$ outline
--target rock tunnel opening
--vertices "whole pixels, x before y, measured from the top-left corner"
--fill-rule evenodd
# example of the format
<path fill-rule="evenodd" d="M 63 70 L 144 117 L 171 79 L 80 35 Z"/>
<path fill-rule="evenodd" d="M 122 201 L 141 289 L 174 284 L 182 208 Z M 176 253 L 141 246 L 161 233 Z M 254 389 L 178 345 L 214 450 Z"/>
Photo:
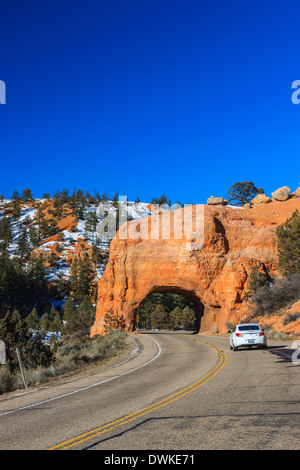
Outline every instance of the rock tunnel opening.
<path fill-rule="evenodd" d="M 204 306 L 200 299 L 192 292 L 176 287 L 165 287 L 160 286 L 152 289 L 140 304 L 135 313 L 135 329 L 139 328 L 149 330 L 178 330 L 182 329 L 190 331 L 194 333 L 198 333 L 200 329 L 201 321 L 204 311 Z"/>

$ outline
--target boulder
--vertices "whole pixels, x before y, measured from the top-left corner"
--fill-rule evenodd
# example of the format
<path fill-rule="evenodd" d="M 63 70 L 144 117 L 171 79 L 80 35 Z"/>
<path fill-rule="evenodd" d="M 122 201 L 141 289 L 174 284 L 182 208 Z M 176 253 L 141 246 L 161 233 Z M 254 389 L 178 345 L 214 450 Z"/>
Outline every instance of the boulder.
<path fill-rule="evenodd" d="M 272 199 L 266 195 L 264 194 L 259 194 L 251 201 L 253 205 L 254 204 L 258 204 L 267 203 L 271 202 Z"/>
<path fill-rule="evenodd" d="M 211 197 L 207 199 L 207 204 L 210 205 L 226 205 L 229 203 L 222 197 L 217 197 L 211 196 Z"/>
<path fill-rule="evenodd" d="M 286 186 L 279 188 L 275 191 L 272 194 L 273 199 L 277 201 L 285 201 L 289 198 L 290 192 L 290 188 Z"/>

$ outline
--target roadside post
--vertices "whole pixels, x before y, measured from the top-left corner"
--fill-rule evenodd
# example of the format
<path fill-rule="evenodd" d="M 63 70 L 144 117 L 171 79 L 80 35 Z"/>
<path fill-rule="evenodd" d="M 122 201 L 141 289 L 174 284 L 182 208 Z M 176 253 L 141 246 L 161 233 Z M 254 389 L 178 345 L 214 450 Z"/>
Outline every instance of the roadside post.
<path fill-rule="evenodd" d="M 138 334 L 139 326 L 139 315 L 136 315 L 136 322 L 137 328 L 137 332 Z"/>
<path fill-rule="evenodd" d="M 22 376 L 24 384 L 24 387 L 27 389 L 28 388 L 24 373 L 23 367 L 22 364 L 21 357 L 20 353 L 19 348 L 16 348 L 16 352 L 18 357 L 19 364 Z"/>

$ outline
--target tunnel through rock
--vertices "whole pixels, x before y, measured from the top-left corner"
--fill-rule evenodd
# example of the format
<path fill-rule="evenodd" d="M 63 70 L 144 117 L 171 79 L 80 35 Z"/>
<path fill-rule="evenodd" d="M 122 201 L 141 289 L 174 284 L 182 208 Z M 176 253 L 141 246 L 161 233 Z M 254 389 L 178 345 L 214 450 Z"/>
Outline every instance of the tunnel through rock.
<path fill-rule="evenodd" d="M 135 329 L 139 328 L 149 330 L 187 330 L 195 333 L 199 332 L 201 319 L 203 315 L 204 307 L 199 298 L 191 292 L 174 287 L 160 287 L 152 290 L 141 303 L 135 313 Z"/>

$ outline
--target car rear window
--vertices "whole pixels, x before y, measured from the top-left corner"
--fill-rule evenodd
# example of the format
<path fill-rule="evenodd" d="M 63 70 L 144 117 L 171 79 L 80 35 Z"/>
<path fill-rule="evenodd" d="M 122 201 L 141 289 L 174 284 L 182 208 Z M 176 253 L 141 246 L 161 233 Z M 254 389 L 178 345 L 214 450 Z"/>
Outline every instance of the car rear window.
<path fill-rule="evenodd" d="M 256 330 L 260 330 L 260 327 L 257 325 L 243 325 L 238 327 L 239 331 L 243 331 Z"/>

